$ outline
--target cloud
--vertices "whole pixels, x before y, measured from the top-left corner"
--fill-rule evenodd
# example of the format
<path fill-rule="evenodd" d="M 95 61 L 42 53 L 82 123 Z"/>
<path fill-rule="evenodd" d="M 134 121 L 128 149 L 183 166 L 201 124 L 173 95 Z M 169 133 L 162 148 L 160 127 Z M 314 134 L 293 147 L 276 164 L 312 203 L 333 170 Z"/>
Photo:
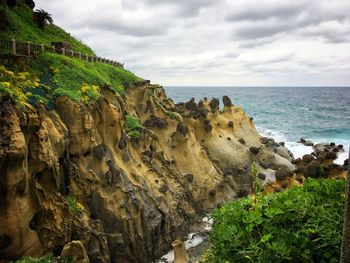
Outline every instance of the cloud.
<path fill-rule="evenodd" d="M 297 80 L 299 84 L 328 85 L 330 80 L 338 80 L 343 85 L 348 85 L 350 77 L 347 72 L 350 66 L 350 0 L 304 0 L 292 1 L 270 0 L 177 0 L 77 0 L 73 1 L 63 0 L 36 0 L 37 7 L 52 13 L 55 23 L 85 42 L 93 48 L 98 55 L 123 62 L 127 68 L 144 77 L 160 84 L 207 85 L 283 85 Z"/>

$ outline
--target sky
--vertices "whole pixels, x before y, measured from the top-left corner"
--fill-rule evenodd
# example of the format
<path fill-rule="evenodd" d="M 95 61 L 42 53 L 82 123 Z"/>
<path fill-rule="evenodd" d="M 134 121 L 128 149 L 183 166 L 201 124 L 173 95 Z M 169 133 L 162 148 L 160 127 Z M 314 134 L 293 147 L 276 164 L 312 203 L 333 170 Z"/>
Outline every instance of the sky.
<path fill-rule="evenodd" d="M 126 68 L 140 76 L 162 85 L 253 86 L 350 86 L 350 0 L 177 0 L 36 0 L 36 8 L 41 8 L 52 14 L 55 23 L 91 47 L 97 55 L 122 62 Z"/>

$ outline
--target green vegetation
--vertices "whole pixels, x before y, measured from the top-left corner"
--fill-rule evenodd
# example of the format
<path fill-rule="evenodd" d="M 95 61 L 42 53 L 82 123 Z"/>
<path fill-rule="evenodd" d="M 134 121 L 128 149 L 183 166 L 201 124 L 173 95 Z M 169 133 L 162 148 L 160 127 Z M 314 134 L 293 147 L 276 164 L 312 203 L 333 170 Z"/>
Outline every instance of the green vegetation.
<path fill-rule="evenodd" d="M 42 9 L 38 9 L 40 10 L 36 10 L 33 14 L 33 18 L 34 20 L 37 24 L 40 29 L 44 29 L 47 24 L 53 24 L 53 20 L 51 14 Z"/>
<path fill-rule="evenodd" d="M 45 99 L 35 95 L 31 92 L 35 89 L 40 87 L 39 80 L 38 78 L 32 76 L 27 72 L 18 72 L 16 73 L 6 69 L 5 67 L 0 65 L 0 101 L 5 97 L 7 97 L 11 100 L 18 103 L 19 105 L 24 106 L 30 98 L 34 102 L 46 103 Z"/>
<path fill-rule="evenodd" d="M 78 202 L 74 196 L 68 196 L 66 199 L 66 201 L 70 210 L 71 211 L 75 213 L 76 212 L 83 212 L 84 210 L 84 206 Z"/>
<path fill-rule="evenodd" d="M 141 125 L 138 118 L 134 116 L 130 115 L 126 115 L 125 118 L 124 129 L 127 134 L 132 138 L 135 139 L 139 138 L 140 134 Z"/>
<path fill-rule="evenodd" d="M 53 24 L 46 25 L 44 29 L 40 28 L 34 20 L 33 17 L 33 12 L 26 4 L 22 3 L 14 7 L 9 8 L 4 5 L 0 5 L 0 13 L 2 16 L 6 16 L 6 19 L 1 17 L 0 21 L 5 25 L 0 26 L 3 30 L 0 31 L 0 39 L 15 39 L 21 41 L 30 41 L 34 43 L 41 43 L 47 46 L 51 46 L 51 42 L 65 42 L 71 45 L 72 50 L 88 54 L 93 56 L 94 53 L 90 48 L 67 33 L 64 30 Z"/>
<path fill-rule="evenodd" d="M 15 263 L 53 263 L 57 262 L 62 263 L 72 263 L 72 259 L 70 258 L 64 257 L 56 258 L 51 254 L 47 255 L 46 255 L 40 258 L 34 258 L 26 256 L 21 258 L 21 259 L 15 261 Z"/>
<path fill-rule="evenodd" d="M 299 187 L 286 191 L 265 196 L 258 194 L 256 203 L 249 197 L 230 203 L 215 211 L 212 215 L 214 222 L 213 228 L 210 236 L 211 248 L 205 255 L 205 262 L 335 262 L 339 262 L 343 211 L 345 199 L 345 181 L 340 181 L 325 179 L 308 179 L 303 187 Z"/>
<path fill-rule="evenodd" d="M 143 80 L 125 69 L 102 63 L 95 62 L 93 63 L 52 53 L 44 53 L 32 62 L 32 68 L 40 77 L 42 84 L 48 86 L 52 93 L 52 97 L 55 98 L 64 95 L 70 97 L 73 101 L 87 103 L 96 100 L 99 96 L 99 86 L 109 86 L 115 91 L 121 93 L 124 91 L 124 86 L 128 83 L 135 83 L 141 80 Z"/>

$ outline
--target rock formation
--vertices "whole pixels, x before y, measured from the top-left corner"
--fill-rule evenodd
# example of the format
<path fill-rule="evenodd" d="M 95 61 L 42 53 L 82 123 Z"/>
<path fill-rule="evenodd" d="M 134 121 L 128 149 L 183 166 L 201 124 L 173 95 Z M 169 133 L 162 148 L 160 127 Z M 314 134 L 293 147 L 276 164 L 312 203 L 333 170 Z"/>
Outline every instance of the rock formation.
<path fill-rule="evenodd" d="M 38 256 L 51 252 L 58 255 L 78 250 L 86 262 L 85 252 L 91 262 L 150 262 L 167 251 L 175 239 L 187 233 L 199 218 L 221 204 L 251 193 L 251 168 L 254 161 L 258 166 L 260 180 L 266 185 L 272 185 L 269 191 L 279 188 L 273 185 L 289 179 L 296 175 L 297 166 L 291 163 L 293 156 L 284 146 L 271 139 L 261 137 L 256 130 L 253 123 L 240 107 L 232 105 L 231 101 L 225 97 L 225 111 L 219 111 L 219 102 L 216 98 L 209 102 L 206 98 L 197 105 L 194 100 L 176 105 L 168 99 L 161 87 L 145 83 L 137 87 L 127 89 L 125 95 L 120 96 L 108 88 L 101 89 L 101 98 L 89 107 L 79 105 L 64 97 L 58 99 L 53 110 L 27 106 L 26 112 L 8 101 L 2 101 L 0 115 L 0 258 L 5 262 L 25 255 Z M 143 125 L 139 137 L 131 137 L 123 130 L 126 114 L 136 116 Z"/>

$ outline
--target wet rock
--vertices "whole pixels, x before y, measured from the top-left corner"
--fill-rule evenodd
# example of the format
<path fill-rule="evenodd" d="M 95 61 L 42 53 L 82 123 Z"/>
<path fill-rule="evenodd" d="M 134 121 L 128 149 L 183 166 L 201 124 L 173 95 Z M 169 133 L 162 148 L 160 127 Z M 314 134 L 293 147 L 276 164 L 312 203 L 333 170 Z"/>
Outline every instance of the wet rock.
<path fill-rule="evenodd" d="M 94 156 L 100 160 L 101 160 L 106 156 L 107 150 L 104 144 L 101 144 L 97 145 L 94 149 L 93 147 L 93 152 Z"/>
<path fill-rule="evenodd" d="M 306 146 L 315 146 L 313 145 L 315 144 L 310 141 L 306 140 L 303 138 L 301 138 L 299 142 L 305 145 Z"/>
<path fill-rule="evenodd" d="M 222 97 L 222 100 L 225 107 L 231 107 L 232 105 L 231 99 L 227 96 L 226 95 Z"/>
<path fill-rule="evenodd" d="M 280 145 L 284 147 L 285 146 L 285 142 L 279 142 Z"/>
<path fill-rule="evenodd" d="M 242 138 L 240 138 L 239 141 L 240 143 L 245 145 L 246 143 L 244 139 Z"/>
<path fill-rule="evenodd" d="M 330 145 L 331 147 L 335 147 L 337 145 L 333 142 L 331 142 Z"/>
<path fill-rule="evenodd" d="M 233 128 L 234 126 L 234 125 L 233 121 L 229 121 L 228 123 L 228 127 Z"/>
<path fill-rule="evenodd" d="M 181 122 L 178 123 L 176 131 L 180 133 L 184 136 L 186 136 L 186 135 L 188 132 L 188 128 L 185 124 L 185 123 L 181 121 Z"/>
<path fill-rule="evenodd" d="M 217 98 L 213 98 L 210 102 L 209 105 L 212 113 L 214 113 L 218 111 L 219 109 L 219 100 Z"/>
<path fill-rule="evenodd" d="M 77 240 L 75 240 L 68 243 L 64 246 L 62 251 L 61 254 L 62 257 L 69 257 L 71 258 L 73 263 L 88 263 L 90 262 L 88 256 L 84 247 L 81 241 Z"/>
<path fill-rule="evenodd" d="M 206 119 L 204 121 L 204 129 L 207 133 L 211 132 L 213 127 L 212 126 L 210 123 L 210 120 Z"/>
<path fill-rule="evenodd" d="M 261 148 L 255 147 L 250 147 L 249 149 L 251 153 L 255 154 L 256 156 L 258 154 Z"/>
<path fill-rule="evenodd" d="M 167 122 L 166 120 L 153 115 L 151 115 L 143 124 L 145 127 L 150 128 L 166 128 L 167 126 Z"/>

